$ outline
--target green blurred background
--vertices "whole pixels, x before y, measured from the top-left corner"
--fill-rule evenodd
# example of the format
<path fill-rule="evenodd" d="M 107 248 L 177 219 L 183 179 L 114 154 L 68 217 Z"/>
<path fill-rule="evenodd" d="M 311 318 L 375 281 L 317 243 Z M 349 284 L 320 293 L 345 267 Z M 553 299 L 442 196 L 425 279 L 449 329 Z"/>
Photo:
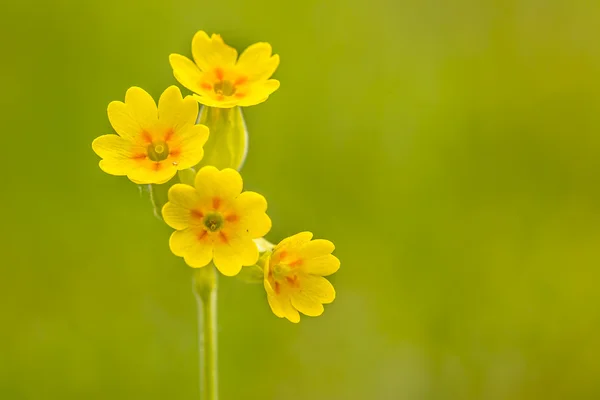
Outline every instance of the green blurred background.
<path fill-rule="evenodd" d="M 249 157 L 243 171 L 246 187 L 266 195 L 274 227 L 268 237 L 273 242 L 304 229 L 335 242 L 342 267 L 332 279 L 339 295 L 321 318 L 304 318 L 298 326 L 277 318 L 269 310 L 262 287 L 221 278 L 219 316 L 221 399 L 390 399 L 600 399 L 600 1 L 532 0 L 395 1 L 391 0 L 279 1 L 33 0 L 4 2 L 0 23 L 3 60 L 0 65 L 2 125 L 1 268 L 0 399 L 198 399 L 195 304 L 191 291 L 190 270 L 168 251 L 169 228 L 153 217 L 150 204 L 133 183 L 101 173 L 90 141 L 111 131 L 105 108 L 111 100 L 122 100 L 128 86 L 139 85 L 156 97 L 174 81 L 167 57 L 171 51 L 189 55 L 192 36 L 198 29 L 219 33 L 240 50 L 257 41 L 269 41 L 283 60 L 276 74 L 282 86 L 266 103 L 244 110 L 251 137 Z"/>

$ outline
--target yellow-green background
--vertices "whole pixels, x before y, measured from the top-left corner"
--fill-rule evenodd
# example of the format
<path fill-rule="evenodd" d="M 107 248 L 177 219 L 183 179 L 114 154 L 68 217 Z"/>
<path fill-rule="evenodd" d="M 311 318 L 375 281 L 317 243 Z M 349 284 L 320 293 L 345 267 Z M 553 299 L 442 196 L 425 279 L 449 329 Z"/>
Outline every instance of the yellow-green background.
<path fill-rule="evenodd" d="M 148 201 L 130 181 L 101 173 L 90 144 L 94 137 L 111 132 L 105 109 L 111 100 L 122 100 L 127 87 L 138 84 L 156 97 L 174 81 L 167 58 L 171 51 L 189 55 L 192 35 L 199 29 L 219 33 L 239 50 L 256 41 L 269 41 L 283 60 L 276 74 L 282 86 L 266 103 L 244 110 L 250 133 L 250 152 L 243 171 L 246 187 L 266 195 L 274 226 L 268 237 L 273 242 L 304 229 L 335 242 L 342 267 L 332 279 L 339 295 L 320 318 L 304 318 L 298 326 L 277 318 L 269 310 L 262 287 L 221 278 L 219 316 L 221 399 L 338 399 L 600 399 L 600 3 L 596 1 L 504 0 L 205 1 L 173 0 L 35 1 L 3 2 L 0 24 L 1 140 L 0 399 L 198 399 L 195 307 L 188 268 L 168 251 L 169 229 L 153 216 Z"/>

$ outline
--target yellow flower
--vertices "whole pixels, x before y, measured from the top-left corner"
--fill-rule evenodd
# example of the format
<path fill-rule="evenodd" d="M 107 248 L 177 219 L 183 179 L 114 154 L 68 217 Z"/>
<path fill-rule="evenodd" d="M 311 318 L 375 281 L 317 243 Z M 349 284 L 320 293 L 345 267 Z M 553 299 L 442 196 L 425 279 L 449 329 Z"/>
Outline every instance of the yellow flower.
<path fill-rule="evenodd" d="M 242 267 L 256 264 L 259 255 L 257 247 L 253 240 L 263 236 L 271 229 L 271 221 L 266 213 L 267 203 L 264 197 L 254 192 L 242 192 L 243 182 L 239 172 L 228 168 L 220 171 L 212 166 L 205 166 L 198 171 L 195 180 L 195 186 L 176 184 L 168 192 L 169 201 L 162 209 L 163 218 L 167 224 L 177 230 L 170 236 L 170 249 L 176 255 L 182 257 L 188 265 L 195 268 L 204 267 L 212 261 L 220 272 L 228 276 L 236 275 Z"/>
<path fill-rule="evenodd" d="M 264 268 L 264 284 L 269 304 L 274 314 L 281 318 L 286 318 L 290 321 L 296 323 L 301 320 L 298 311 L 309 316 L 319 316 L 324 312 L 323 304 L 331 303 L 335 298 L 335 290 L 329 281 L 323 277 L 333 274 L 339 269 L 340 263 L 338 259 L 331 254 L 334 249 L 333 243 L 326 240 L 311 240 L 313 235 L 309 232 L 303 232 L 282 240 L 274 249 L 270 257 L 266 260 Z"/>
<path fill-rule="evenodd" d="M 113 101 L 108 105 L 108 118 L 117 135 L 112 134 L 98 137 L 92 142 L 92 148 L 102 159 L 99 164 L 100 168 L 111 175 L 126 176 L 135 183 L 144 184 L 158 184 L 167 182 L 180 170 L 189 168 L 198 163 L 203 157 L 203 145 L 207 140 L 209 132 L 207 126 L 195 124 L 198 113 L 198 104 L 190 95 L 184 99 L 176 86 L 171 86 L 164 91 L 159 100 L 158 107 L 150 95 L 141 88 L 133 87 L 128 90 L 125 97 L 125 102 Z"/>
<path fill-rule="evenodd" d="M 196 94 L 194 96 L 199 103 L 212 107 L 227 108 L 238 106 L 252 106 L 265 101 L 279 86 L 279 80 L 269 79 L 279 65 L 279 55 L 273 55 L 270 44 L 262 42 L 251 45 L 237 58 L 237 50 L 225 44 L 220 35 L 214 34 L 210 37 L 203 31 L 198 31 L 194 37 L 192 43 L 192 53 L 195 63 L 180 54 L 171 54 L 169 58 L 176 79 L 184 86 Z"/>

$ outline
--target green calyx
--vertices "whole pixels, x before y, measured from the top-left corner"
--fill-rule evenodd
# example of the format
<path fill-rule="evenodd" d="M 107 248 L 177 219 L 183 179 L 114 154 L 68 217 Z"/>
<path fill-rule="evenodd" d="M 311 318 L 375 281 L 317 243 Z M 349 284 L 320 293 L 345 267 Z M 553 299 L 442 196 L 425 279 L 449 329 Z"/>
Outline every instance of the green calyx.
<path fill-rule="evenodd" d="M 263 283 L 264 279 L 264 271 L 265 265 L 269 260 L 271 255 L 271 251 L 264 251 L 261 255 L 258 261 L 255 265 L 249 266 L 244 266 L 238 275 L 236 275 L 236 278 L 246 283 L 251 284 L 256 284 Z M 259 247 L 259 251 L 261 251 L 260 246 Z M 260 238 L 263 240 L 265 238 Z"/>
<path fill-rule="evenodd" d="M 240 107 L 222 108 L 216 108 L 203 106 L 201 110 L 198 123 L 202 124 L 208 127 L 210 132 L 208 139 L 204 146 L 204 157 L 193 169 L 198 170 L 202 167 L 208 165 L 214 166 L 219 169 L 229 168 L 240 170 L 246 157 L 248 140 L 246 127 Z M 226 85 L 220 90 L 227 90 Z"/>

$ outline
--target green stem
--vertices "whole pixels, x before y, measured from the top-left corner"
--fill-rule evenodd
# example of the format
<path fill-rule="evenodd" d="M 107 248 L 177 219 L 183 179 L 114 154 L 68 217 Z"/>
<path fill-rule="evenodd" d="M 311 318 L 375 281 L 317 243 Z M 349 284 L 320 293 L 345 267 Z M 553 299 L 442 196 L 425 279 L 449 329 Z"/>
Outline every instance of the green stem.
<path fill-rule="evenodd" d="M 194 270 L 194 291 L 197 299 L 198 307 L 200 370 L 200 387 L 202 400 L 218 400 L 217 355 L 217 275 L 213 264 L 200 268 Z"/>

